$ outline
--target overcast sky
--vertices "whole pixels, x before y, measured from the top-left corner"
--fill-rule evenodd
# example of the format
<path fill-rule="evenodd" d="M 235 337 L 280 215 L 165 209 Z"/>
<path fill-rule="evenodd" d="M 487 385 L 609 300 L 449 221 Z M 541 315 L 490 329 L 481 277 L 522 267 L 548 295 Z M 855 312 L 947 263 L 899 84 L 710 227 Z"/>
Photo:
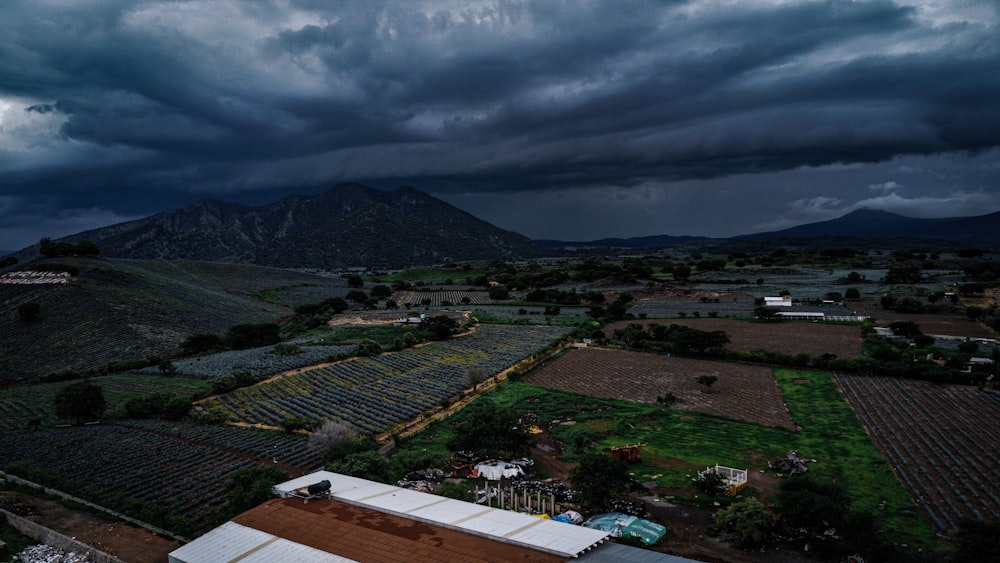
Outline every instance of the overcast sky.
<path fill-rule="evenodd" d="M 174 208 L 205 198 L 261 205 L 292 193 L 315 193 L 349 180 L 383 188 L 412 185 L 495 224 L 537 238 L 575 240 L 660 234 L 728 236 L 835 218 L 861 206 L 921 217 L 983 215 L 1000 209 L 1000 4 L 994 0 L 752 1 L 421 1 L 230 0 L 4 0 L 0 22 L 0 249 L 9 249 Z"/>

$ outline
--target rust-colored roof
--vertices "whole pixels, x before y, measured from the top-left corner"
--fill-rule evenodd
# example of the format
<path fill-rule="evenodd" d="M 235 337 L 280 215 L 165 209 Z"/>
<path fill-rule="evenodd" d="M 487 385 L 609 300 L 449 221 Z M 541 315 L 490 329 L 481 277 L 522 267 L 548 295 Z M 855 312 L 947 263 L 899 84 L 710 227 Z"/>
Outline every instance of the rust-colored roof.
<path fill-rule="evenodd" d="M 333 500 L 317 499 L 306 501 L 300 498 L 282 498 L 269 501 L 234 518 L 233 522 L 324 551 L 363 562 L 397 562 L 402 560 L 426 562 L 475 562 L 508 561 L 557 562 L 566 560 L 554 555 L 469 534 Z"/>

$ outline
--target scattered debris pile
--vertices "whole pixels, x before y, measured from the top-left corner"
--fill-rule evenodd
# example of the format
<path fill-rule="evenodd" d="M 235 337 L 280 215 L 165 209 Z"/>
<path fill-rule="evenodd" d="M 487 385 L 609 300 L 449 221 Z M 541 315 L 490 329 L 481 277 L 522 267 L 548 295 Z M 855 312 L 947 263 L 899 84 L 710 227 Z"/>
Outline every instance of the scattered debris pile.
<path fill-rule="evenodd" d="M 403 480 L 397 481 L 397 486 L 422 492 L 433 492 L 437 487 L 437 485 L 443 481 L 447 475 L 444 470 L 433 468 L 428 468 L 411 472 L 406 474 Z"/>
<path fill-rule="evenodd" d="M 84 554 L 71 551 L 66 551 L 44 544 L 29 546 L 13 557 L 12 561 L 27 563 L 94 563 L 94 560 Z"/>
<path fill-rule="evenodd" d="M 794 474 L 805 473 L 808 469 L 805 463 L 807 459 L 803 457 L 796 450 L 789 450 L 784 457 L 768 463 L 768 467 L 778 473 L 783 474 Z"/>

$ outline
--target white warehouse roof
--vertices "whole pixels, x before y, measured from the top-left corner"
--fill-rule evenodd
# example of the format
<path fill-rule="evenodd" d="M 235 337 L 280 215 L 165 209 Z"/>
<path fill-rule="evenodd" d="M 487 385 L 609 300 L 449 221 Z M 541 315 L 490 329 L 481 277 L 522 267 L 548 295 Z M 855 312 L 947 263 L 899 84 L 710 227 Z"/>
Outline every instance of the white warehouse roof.
<path fill-rule="evenodd" d="M 324 480 L 331 482 L 331 487 L 327 494 L 335 500 L 447 528 L 568 558 L 575 558 L 607 540 L 609 536 L 606 532 L 535 517 L 529 515 L 493 508 L 326 471 L 318 471 L 274 486 L 277 496 L 292 496 L 295 491 Z"/>

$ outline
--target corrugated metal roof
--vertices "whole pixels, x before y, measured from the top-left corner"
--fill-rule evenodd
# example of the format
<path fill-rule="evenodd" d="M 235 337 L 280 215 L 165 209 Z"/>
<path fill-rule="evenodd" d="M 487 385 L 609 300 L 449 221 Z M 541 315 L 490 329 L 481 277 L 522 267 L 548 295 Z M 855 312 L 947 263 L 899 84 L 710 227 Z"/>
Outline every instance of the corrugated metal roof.
<path fill-rule="evenodd" d="M 320 471 L 274 486 L 275 492 L 281 496 L 291 495 L 297 490 L 323 480 L 330 480 L 329 496 L 333 499 L 493 539 L 510 543 L 569 558 L 575 558 L 607 540 L 609 535 L 605 532 L 539 518 L 523 514 L 483 506 L 325 471 Z"/>
<path fill-rule="evenodd" d="M 699 561 L 677 556 L 611 542 L 607 542 L 578 559 L 582 563 L 602 563 L 606 562 L 621 563 L 701 563 Z"/>
<path fill-rule="evenodd" d="M 281 538 L 277 536 L 232 522 L 228 522 L 193 541 L 171 552 L 168 557 L 170 563 L 225 563 L 236 561 L 243 563 L 271 563 L 275 561 L 294 561 L 302 563 L 354 563 L 354 560 L 346 558 Z"/>

